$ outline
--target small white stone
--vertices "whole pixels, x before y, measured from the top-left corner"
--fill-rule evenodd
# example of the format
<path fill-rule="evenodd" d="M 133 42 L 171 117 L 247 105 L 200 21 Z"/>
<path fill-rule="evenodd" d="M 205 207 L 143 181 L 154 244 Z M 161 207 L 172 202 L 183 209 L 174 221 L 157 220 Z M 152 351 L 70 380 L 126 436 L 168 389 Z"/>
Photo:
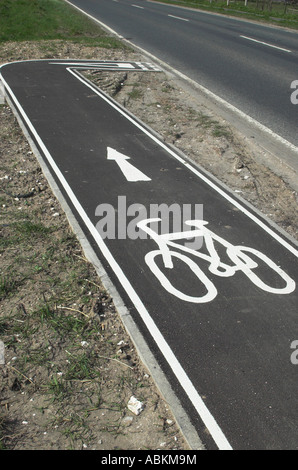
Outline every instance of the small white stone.
<path fill-rule="evenodd" d="M 132 396 L 129 401 L 128 404 L 128 409 L 134 413 L 135 415 L 139 415 L 144 409 L 144 404 L 137 399 L 136 397 Z"/>

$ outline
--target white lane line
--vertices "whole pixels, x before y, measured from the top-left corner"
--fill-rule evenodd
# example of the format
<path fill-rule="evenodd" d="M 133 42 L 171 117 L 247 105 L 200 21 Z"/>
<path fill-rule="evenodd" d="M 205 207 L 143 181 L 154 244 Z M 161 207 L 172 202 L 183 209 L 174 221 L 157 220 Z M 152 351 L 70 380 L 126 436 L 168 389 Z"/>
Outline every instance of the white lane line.
<path fill-rule="evenodd" d="M 169 17 L 183 21 L 189 22 L 191 20 L 180 17 L 168 14 L 167 16 Z"/>
<path fill-rule="evenodd" d="M 136 8 L 143 9 L 145 8 L 143 7 L 138 5 L 132 4 L 131 6 Z"/>
<path fill-rule="evenodd" d="M 57 62 L 53 61 L 54 62 L 50 62 L 50 64 L 57 65 L 61 65 L 65 66 L 68 65 L 69 67 L 82 68 L 80 67 L 87 68 L 99 68 L 104 70 L 104 69 L 108 68 L 108 69 L 112 68 L 116 70 L 125 68 L 126 69 L 130 69 L 134 70 L 136 67 L 131 63 L 103 62 L 93 62 L 89 61 L 83 62 L 84 61 L 78 62 L 60 62 L 62 61 Z"/>
<path fill-rule="evenodd" d="M 298 154 L 298 147 L 288 141 L 274 132 L 270 129 L 217 95 L 197 82 L 191 79 L 181 72 L 165 63 L 152 54 L 140 47 L 130 41 L 126 40 L 126 42 L 137 48 L 143 53 L 165 69 L 170 68 L 171 72 L 192 85 L 201 91 L 206 95 L 210 97 L 251 124 L 255 126 L 260 130 L 270 136 L 280 144 L 282 144 L 297 154 Z M 233 203 L 245 214 L 261 227 L 281 244 L 297 257 L 298 257 L 298 251 L 294 248 L 275 232 L 265 225 L 262 221 L 234 199 L 232 198 L 209 179 L 189 165 L 190 170 L 198 173 L 196 174 L 203 179 L 212 187 L 224 197 L 228 200 Z M 187 162 L 170 149 L 158 139 L 156 138 L 143 127 L 111 103 L 109 104 L 114 107 L 136 126 L 138 127 L 162 147 L 171 155 L 184 165 L 187 165 Z M 122 37 L 117 32 L 83 10 L 77 7 L 67 0 L 64 0 L 69 4 L 113 34 L 120 38 Z M 102 98 L 107 100 L 103 94 Z"/>
<path fill-rule="evenodd" d="M 253 38 L 242 35 L 240 35 L 240 37 L 257 43 L 268 46 L 269 47 L 277 49 L 288 53 L 292 53 L 292 51 L 272 44 L 257 40 Z"/>

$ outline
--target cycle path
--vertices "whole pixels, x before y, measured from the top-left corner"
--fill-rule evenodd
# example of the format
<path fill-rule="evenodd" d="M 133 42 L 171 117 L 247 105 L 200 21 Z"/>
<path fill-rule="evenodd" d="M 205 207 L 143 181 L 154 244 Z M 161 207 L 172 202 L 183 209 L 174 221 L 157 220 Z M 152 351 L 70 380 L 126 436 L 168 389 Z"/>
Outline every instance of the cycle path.
<path fill-rule="evenodd" d="M 9 101 L 13 104 L 89 241 L 118 290 L 127 308 L 167 377 L 207 449 L 297 449 L 298 401 L 297 387 L 298 367 L 291 359 L 293 342 L 298 339 L 297 312 L 297 245 L 253 209 L 174 149 L 168 146 L 153 132 L 79 74 L 78 69 L 97 67 L 106 70 L 138 70 L 145 73 L 155 69 L 148 64 L 69 61 L 29 61 L 6 64 L 0 68 L 1 78 Z M 175 215 L 166 232 L 175 232 L 179 235 L 158 237 L 159 224 L 148 221 L 156 216 L 155 208 L 163 203 L 161 217 L 166 221 L 166 209 L 170 208 Z M 195 239 L 181 240 L 179 233 L 193 228 L 201 235 Z M 179 213 L 192 224 L 179 227 Z M 105 240 L 100 228 L 110 236 Z"/>

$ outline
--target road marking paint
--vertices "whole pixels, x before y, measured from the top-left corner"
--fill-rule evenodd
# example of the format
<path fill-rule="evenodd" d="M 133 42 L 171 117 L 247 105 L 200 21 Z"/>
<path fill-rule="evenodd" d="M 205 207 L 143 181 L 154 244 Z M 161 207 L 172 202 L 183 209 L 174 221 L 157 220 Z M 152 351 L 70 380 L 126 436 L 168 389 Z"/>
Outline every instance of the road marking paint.
<path fill-rule="evenodd" d="M 0 77 L 28 127 L 35 137 L 38 144 L 42 150 L 49 163 L 67 192 L 78 213 L 96 242 L 99 248 L 110 265 L 118 279 L 139 312 L 142 318 L 155 341 L 181 385 L 189 397 L 198 413 L 205 424 L 216 444 L 220 450 L 226 449 L 231 450 L 232 448 L 220 427 L 208 409 L 166 341 L 136 292 L 92 223 L 77 199 L 34 127 L 9 86 L 0 73 Z M 152 139 L 156 143 L 188 168 L 202 180 L 224 197 L 261 227 L 282 245 L 298 257 L 298 251 L 241 204 L 203 174 L 169 148 L 140 123 L 131 116 L 126 113 L 119 105 L 103 93 L 94 85 L 85 81 L 85 79 L 74 71 L 68 68 L 67 70 L 86 86 L 90 88 L 112 107 L 116 110 Z"/>
<path fill-rule="evenodd" d="M 136 8 L 143 9 L 145 8 L 143 7 L 138 5 L 132 4 L 131 6 Z"/>
<path fill-rule="evenodd" d="M 135 167 L 128 161 L 131 158 L 109 147 L 107 149 L 107 160 L 114 160 L 117 164 L 125 177 L 129 182 L 147 181 L 151 181 L 151 178 L 147 177 L 145 174 Z"/>
<path fill-rule="evenodd" d="M 154 71 L 159 72 L 162 70 L 155 65 L 150 63 L 136 62 L 123 62 L 111 61 L 113 62 L 106 61 L 98 62 L 93 60 L 84 62 L 83 61 L 73 62 L 68 61 L 68 62 L 57 61 L 49 62 L 50 65 L 58 65 L 69 66 L 68 68 L 72 67 L 76 69 L 93 69 L 115 71 L 120 70 L 127 71 L 131 70 Z"/>
<path fill-rule="evenodd" d="M 253 38 L 242 35 L 240 35 L 240 37 L 257 43 L 268 46 L 269 47 L 277 49 L 288 53 L 292 53 L 292 51 L 272 44 L 257 40 Z"/>
<path fill-rule="evenodd" d="M 188 22 L 191 20 L 180 17 L 168 14 L 167 16 L 172 18 Z"/>
<path fill-rule="evenodd" d="M 108 69 L 112 68 L 117 69 L 136 69 L 133 63 L 108 62 L 99 62 L 93 61 L 85 62 L 81 61 L 75 62 L 61 62 L 54 61 L 49 63 L 55 65 L 60 65 L 79 68 L 79 67 L 88 68 L 98 68 L 103 69 L 107 68 Z"/>
<path fill-rule="evenodd" d="M 282 269 L 263 253 L 255 249 L 241 245 L 235 246 L 207 228 L 208 222 L 203 220 L 189 220 L 185 222 L 188 226 L 196 228 L 195 230 L 191 230 L 180 232 L 173 232 L 160 235 L 151 228 L 149 224 L 163 220 L 159 218 L 148 218 L 137 223 L 137 227 L 149 235 L 157 244 L 160 249 L 149 252 L 145 256 L 145 261 L 152 272 L 157 278 L 164 289 L 181 300 L 194 303 L 204 303 L 213 301 L 216 297 L 218 292 L 213 280 L 208 278 L 200 267 L 200 263 L 194 261 L 196 257 L 209 263 L 209 271 L 216 276 L 227 278 L 241 272 L 256 286 L 266 292 L 273 294 L 291 294 L 296 288 L 296 284 L 294 280 L 285 273 Z M 177 289 L 155 262 L 155 256 L 162 256 L 164 267 L 170 269 L 174 268 L 172 257 L 177 258 L 186 264 L 205 287 L 207 293 L 198 297 L 191 296 Z M 255 258 L 263 261 L 274 272 L 284 281 L 283 287 L 277 287 L 267 284 L 252 270 L 258 266 L 258 262 L 248 256 L 251 252 Z M 190 236 L 204 238 L 208 254 L 175 242 L 177 240 L 187 240 Z M 226 254 L 233 264 L 227 264 L 221 260 L 215 247 L 214 241 L 225 247 Z M 179 250 L 191 256 L 189 257 L 179 252 Z"/>

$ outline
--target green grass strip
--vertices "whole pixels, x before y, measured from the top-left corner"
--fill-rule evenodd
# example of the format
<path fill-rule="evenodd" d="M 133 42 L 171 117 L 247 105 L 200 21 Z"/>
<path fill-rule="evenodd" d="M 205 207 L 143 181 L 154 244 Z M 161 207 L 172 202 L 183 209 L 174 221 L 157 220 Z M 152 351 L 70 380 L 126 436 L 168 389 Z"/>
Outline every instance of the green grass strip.
<path fill-rule="evenodd" d="M 78 12 L 62 0 L 0 0 L 0 42 L 11 41 L 24 41 L 53 40 L 57 39 L 64 40 L 70 40 L 85 43 L 89 45 L 99 45 L 105 47 L 120 47 L 120 42 L 113 38 L 108 37 L 106 33 L 97 25 L 85 16 Z"/>

